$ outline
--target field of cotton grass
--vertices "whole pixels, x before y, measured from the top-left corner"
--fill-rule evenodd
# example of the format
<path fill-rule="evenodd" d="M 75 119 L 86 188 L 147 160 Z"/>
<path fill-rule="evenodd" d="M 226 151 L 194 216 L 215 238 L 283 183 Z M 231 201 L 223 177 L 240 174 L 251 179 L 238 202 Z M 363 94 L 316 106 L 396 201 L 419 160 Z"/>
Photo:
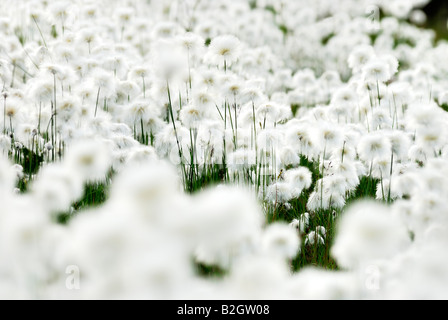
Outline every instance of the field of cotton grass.
<path fill-rule="evenodd" d="M 436 33 L 424 27 L 427 18 L 422 10 L 429 0 L 312 0 L 173 0 L 78 0 L 72 1 L 21 0 L 0 2 L 0 297 L 6 299 L 448 299 L 448 179 L 448 82 L 447 41 L 436 39 Z"/>

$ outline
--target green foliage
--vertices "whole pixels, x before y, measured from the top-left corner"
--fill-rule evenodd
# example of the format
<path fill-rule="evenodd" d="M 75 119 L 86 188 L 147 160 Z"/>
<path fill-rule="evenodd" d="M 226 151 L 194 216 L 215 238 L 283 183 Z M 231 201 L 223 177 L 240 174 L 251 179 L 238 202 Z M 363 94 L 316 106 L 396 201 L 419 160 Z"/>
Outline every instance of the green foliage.
<path fill-rule="evenodd" d="M 201 171 L 199 169 L 197 165 L 187 166 L 186 179 L 185 188 L 188 193 L 193 194 L 198 192 L 206 188 L 221 184 L 227 183 L 228 179 L 228 173 L 226 165 L 219 165 L 215 164 L 213 165 L 205 165 Z"/>
<path fill-rule="evenodd" d="M 251 10 L 253 10 L 257 8 L 257 0 L 250 0 L 249 3 L 249 7 L 250 5 Z"/>
<path fill-rule="evenodd" d="M 279 24 L 278 27 L 281 32 L 282 32 L 285 37 L 291 32 L 286 25 L 283 24 Z"/>
<path fill-rule="evenodd" d="M 75 210 L 78 210 L 86 208 L 97 207 L 103 204 L 107 199 L 109 187 L 109 184 L 105 183 L 90 183 L 85 186 L 85 191 L 83 197 L 77 202 L 73 206 Z"/>
<path fill-rule="evenodd" d="M 266 5 L 265 8 L 265 10 L 271 12 L 273 15 L 277 15 L 277 12 L 274 6 L 272 5 Z"/>
<path fill-rule="evenodd" d="M 380 180 L 376 179 L 367 176 L 361 178 L 360 183 L 356 190 L 348 197 L 347 202 L 347 206 L 355 201 L 357 201 L 363 199 L 371 199 L 376 197 L 376 188 Z"/>
<path fill-rule="evenodd" d="M 294 273 L 308 266 L 314 266 L 329 270 L 337 270 L 338 266 L 332 257 L 330 251 L 334 241 L 336 225 L 339 216 L 343 214 L 343 210 L 331 208 L 327 210 L 320 210 L 309 215 L 309 222 L 301 236 L 302 240 L 301 251 L 290 263 L 291 269 Z M 228 169 L 226 164 L 222 165 L 212 164 L 202 166 L 194 165 L 194 159 L 189 159 L 192 164 L 184 164 L 184 180 L 186 193 L 195 194 L 205 188 L 237 181 L 253 185 L 258 182 L 252 180 L 258 166 L 249 167 L 246 173 L 236 177 L 230 177 Z M 311 170 L 313 183 L 309 189 L 303 191 L 299 197 L 290 201 L 288 205 L 263 202 L 265 210 L 267 225 L 280 222 L 285 223 L 291 223 L 294 219 L 298 219 L 307 213 L 307 202 L 322 174 L 319 170 L 319 164 L 301 155 L 300 166 Z M 57 214 L 55 218 L 58 223 L 65 225 L 75 216 L 90 208 L 98 207 L 108 200 L 109 181 L 101 183 L 90 183 L 84 186 L 85 191 L 81 199 L 72 205 L 69 211 Z M 44 161 L 44 156 L 23 146 L 10 154 L 15 163 L 22 164 L 24 176 L 16 185 L 22 193 L 27 192 L 29 182 L 38 171 Z M 380 180 L 367 177 L 362 177 L 358 187 L 352 193 L 347 195 L 347 205 L 360 199 L 369 198 L 375 198 L 377 185 Z M 197 275 L 208 278 L 219 278 L 226 275 L 226 271 L 221 268 L 194 262 Z M 325 243 L 321 244 L 317 241 L 313 244 L 306 243 L 305 238 L 319 227 L 324 227 L 326 231 Z M 135 136 L 143 144 L 147 145 L 152 144 L 153 138 L 146 133 L 142 136 L 135 130 Z M 281 174 L 278 178 L 273 176 L 261 182 L 260 188 L 269 184 L 277 179 L 282 179 Z M 113 175 L 111 171 L 109 178 Z M 292 106 L 297 108 L 301 106 Z"/>
<path fill-rule="evenodd" d="M 338 270 L 338 267 L 335 261 L 331 256 L 331 248 L 334 242 L 335 231 L 336 227 L 336 219 L 337 215 L 335 210 L 321 210 L 311 215 L 309 223 L 302 237 L 302 244 L 300 252 L 292 262 L 291 265 L 293 271 L 297 272 L 306 267 L 313 266 L 322 268 L 328 270 Z M 316 241 L 312 244 L 306 243 L 305 236 L 311 232 L 316 230 L 316 228 L 323 226 L 326 230 L 325 242 L 323 245 Z"/>
<path fill-rule="evenodd" d="M 30 150 L 28 148 L 24 147 L 21 151 L 22 155 L 21 160 L 21 164 L 23 168 L 25 174 L 29 175 L 36 174 L 44 160 L 44 159 L 43 155 Z"/>
<path fill-rule="evenodd" d="M 51 36 L 56 39 L 58 36 L 57 29 L 56 31 L 56 26 L 54 25 L 52 25 L 51 32 Z"/>
<path fill-rule="evenodd" d="M 73 204 L 71 209 L 67 212 L 63 212 L 56 215 L 56 221 L 59 223 L 64 225 L 69 223 L 72 218 L 78 214 L 90 208 L 94 208 L 99 206 L 105 203 L 108 198 L 109 183 L 90 183 L 84 186 L 84 194 L 80 200 Z"/>
<path fill-rule="evenodd" d="M 220 278 L 224 277 L 227 273 L 227 271 L 218 266 L 208 266 L 204 264 L 194 262 L 195 270 L 197 274 L 201 277 L 208 278 Z"/>
<path fill-rule="evenodd" d="M 19 41 L 22 46 L 24 46 L 26 42 L 26 36 L 24 34 L 22 29 L 20 28 L 15 28 L 14 32 Z"/>
<path fill-rule="evenodd" d="M 415 41 L 413 39 L 402 37 L 404 36 L 398 35 L 394 38 L 394 48 L 396 48 L 401 45 L 406 45 L 411 47 L 415 47 L 416 45 Z"/>
<path fill-rule="evenodd" d="M 323 45 L 327 45 L 328 43 L 335 35 L 334 33 L 330 33 L 330 34 L 322 38 L 321 42 Z"/>
<path fill-rule="evenodd" d="M 331 255 L 331 248 L 334 242 L 338 218 L 344 211 L 340 209 L 331 208 L 326 210 L 319 210 L 309 214 L 309 222 L 301 236 L 302 242 L 301 249 L 297 256 L 290 262 L 291 270 L 297 272 L 306 267 L 312 266 L 322 268 L 328 270 L 338 270 L 338 265 Z M 291 223 L 294 219 L 298 219 L 307 213 L 307 202 L 310 195 L 316 187 L 316 182 L 323 176 L 319 170 L 319 164 L 314 162 L 303 156 L 301 156 L 300 166 L 308 168 L 312 172 L 313 183 L 309 189 L 303 191 L 299 198 L 293 199 L 288 205 L 268 203 L 262 203 L 265 209 L 267 225 L 275 223 Z M 376 194 L 376 187 L 380 180 L 367 177 L 363 177 L 355 191 L 347 195 L 347 205 L 355 201 L 367 198 L 374 199 Z M 218 171 L 203 172 L 200 179 L 194 182 L 194 191 L 200 190 L 202 183 L 214 183 L 218 184 L 227 181 L 224 173 L 218 174 Z M 215 266 L 202 265 L 198 265 L 198 274 L 205 277 L 222 277 L 226 272 Z M 306 237 L 318 227 L 324 227 L 326 232 L 324 245 L 315 240 L 314 244 L 306 243 Z"/>
<path fill-rule="evenodd" d="M 444 111 L 448 112 L 448 104 L 441 104 L 440 106 Z"/>

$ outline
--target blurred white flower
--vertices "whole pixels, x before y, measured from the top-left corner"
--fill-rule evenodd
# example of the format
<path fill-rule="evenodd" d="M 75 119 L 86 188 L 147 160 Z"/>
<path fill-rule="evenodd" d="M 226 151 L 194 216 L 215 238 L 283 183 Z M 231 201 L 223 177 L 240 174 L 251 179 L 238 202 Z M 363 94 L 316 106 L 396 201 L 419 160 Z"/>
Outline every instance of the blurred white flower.
<path fill-rule="evenodd" d="M 316 244 L 317 245 L 325 245 L 325 235 L 321 235 L 321 233 L 316 231 L 311 231 L 306 237 L 305 241 L 305 245 L 312 246 Z"/>
<path fill-rule="evenodd" d="M 285 176 L 286 181 L 290 184 L 291 188 L 293 197 L 299 197 L 303 190 L 311 187 L 312 181 L 312 173 L 308 168 L 304 167 L 299 168 L 286 171 Z"/>
<path fill-rule="evenodd" d="M 406 249 L 411 243 L 407 230 L 403 224 L 391 214 L 389 209 L 382 205 L 366 202 L 361 202 L 349 208 L 341 218 L 338 225 L 338 229 L 334 244 L 332 248 L 332 254 L 340 266 L 352 270 L 364 262 L 367 263 L 373 260 L 383 258 L 391 258 L 402 250 Z"/>
<path fill-rule="evenodd" d="M 110 146 L 104 142 L 99 140 L 91 139 L 89 140 L 77 142 L 70 146 L 66 156 L 68 167 L 80 177 L 83 181 L 90 182 L 96 182 L 105 181 L 106 177 L 111 165 L 110 158 Z"/>
<path fill-rule="evenodd" d="M 370 62 L 375 56 L 375 52 L 372 46 L 357 46 L 352 52 L 349 56 L 348 61 L 349 66 L 354 72 L 358 72 L 362 70 L 364 66 Z"/>
<path fill-rule="evenodd" d="M 232 65 L 239 57 L 241 46 L 240 41 L 235 36 L 229 35 L 222 35 L 214 38 L 211 42 L 207 56 L 207 59 L 213 64 L 222 66 L 226 65 L 228 67 Z"/>
<path fill-rule="evenodd" d="M 391 142 L 384 136 L 379 133 L 371 133 L 361 138 L 357 148 L 360 159 L 370 164 L 373 160 L 380 160 L 389 158 L 391 154 Z"/>
<path fill-rule="evenodd" d="M 264 232 L 262 238 L 262 245 L 263 251 L 274 256 L 278 256 L 285 259 L 291 259 L 295 258 L 300 251 L 300 239 L 297 233 L 286 224 L 273 224 L 268 227 Z"/>
<path fill-rule="evenodd" d="M 392 71 L 391 73 L 390 67 L 387 63 L 381 60 L 373 60 L 368 63 L 362 68 L 363 72 L 363 78 L 365 82 L 371 83 L 375 85 L 379 82 L 386 82 L 390 80 L 392 76 Z"/>
<path fill-rule="evenodd" d="M 46 210 L 54 214 L 61 212 L 67 211 L 74 202 L 80 199 L 84 191 L 84 186 L 82 178 L 77 171 L 72 168 L 61 165 L 50 165 L 42 169 L 37 178 L 32 185 L 32 193 L 38 203 Z"/>
<path fill-rule="evenodd" d="M 310 219 L 310 214 L 306 212 L 307 213 L 302 214 L 298 219 L 294 219 L 290 224 L 290 226 L 296 229 L 300 234 L 304 234 L 306 229 L 308 228 Z"/>

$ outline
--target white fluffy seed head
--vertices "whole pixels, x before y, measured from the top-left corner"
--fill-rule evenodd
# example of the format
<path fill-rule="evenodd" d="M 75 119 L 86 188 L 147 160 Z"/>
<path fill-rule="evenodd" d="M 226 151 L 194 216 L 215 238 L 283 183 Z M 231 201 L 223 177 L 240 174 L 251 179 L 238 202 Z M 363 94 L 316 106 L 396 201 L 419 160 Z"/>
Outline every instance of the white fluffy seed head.
<path fill-rule="evenodd" d="M 304 234 L 306 229 L 308 228 L 310 221 L 310 214 L 306 212 L 307 213 L 302 214 L 298 219 L 294 219 L 290 224 L 290 227 L 294 228 L 300 234 Z"/>
<path fill-rule="evenodd" d="M 122 203 L 144 216 L 149 220 L 156 219 L 168 211 L 173 204 L 169 199 L 178 196 L 180 189 L 179 181 L 175 170 L 165 162 L 160 162 L 155 160 L 138 162 L 135 159 L 132 164 L 123 169 L 114 181 L 110 194 L 111 199 L 118 204 Z"/>
<path fill-rule="evenodd" d="M 295 196 L 300 195 L 301 192 L 305 189 L 307 189 L 311 187 L 312 181 L 312 174 L 310 170 L 308 168 L 304 167 L 299 167 L 301 168 L 293 169 L 286 171 L 285 176 L 286 181 L 291 185 L 292 192 L 293 192 Z"/>
<path fill-rule="evenodd" d="M 300 239 L 296 231 L 285 224 L 273 224 L 268 227 L 264 232 L 262 239 L 262 245 L 263 251 L 269 254 L 274 256 L 278 256 L 283 259 L 293 259 L 299 253 L 300 245 Z"/>
<path fill-rule="evenodd" d="M 63 164 L 59 165 L 50 165 L 41 169 L 41 171 L 32 185 L 32 194 L 38 202 L 42 205 L 44 209 L 52 213 L 66 212 L 75 201 L 79 200 L 83 193 L 83 188 L 84 184 L 82 179 L 76 170 Z"/>
<path fill-rule="evenodd" d="M 391 143 L 386 137 L 379 133 L 371 133 L 361 138 L 361 139 L 358 145 L 358 152 L 360 159 L 366 162 L 366 163 L 370 163 L 374 160 L 379 159 L 384 159 L 390 157 L 391 153 Z"/>
<path fill-rule="evenodd" d="M 228 67 L 232 64 L 238 59 L 241 45 L 239 40 L 235 36 L 229 35 L 223 35 L 217 37 L 213 39 L 210 45 L 208 54 L 208 58 L 211 63 L 223 66 L 225 62 Z"/>
<path fill-rule="evenodd" d="M 348 60 L 349 67 L 355 72 L 357 72 L 361 71 L 364 66 L 375 57 L 375 52 L 373 48 L 374 47 L 362 45 L 364 46 L 359 46 L 354 49 L 350 54 Z"/>
<path fill-rule="evenodd" d="M 373 60 L 368 63 L 362 68 L 363 72 L 363 77 L 364 81 L 373 85 L 377 85 L 377 84 L 386 82 L 390 80 L 392 76 L 392 71 L 391 73 L 390 66 L 385 61 L 378 59 L 377 60 Z"/>
<path fill-rule="evenodd" d="M 266 194 L 266 199 L 269 203 L 274 204 L 286 203 L 287 202 L 293 198 L 293 196 L 292 189 L 290 184 L 285 182 L 277 182 L 267 187 Z"/>
<path fill-rule="evenodd" d="M 191 104 L 181 109 L 180 114 L 180 119 L 183 124 L 189 129 L 196 129 L 200 127 L 204 119 L 204 113 L 202 109 L 194 105 Z"/>
<path fill-rule="evenodd" d="M 196 236 L 201 247 L 206 249 L 212 257 L 228 253 L 226 259 L 220 261 L 225 264 L 246 246 L 255 241 L 259 237 L 263 223 L 263 216 L 254 194 L 244 188 L 234 187 L 219 186 L 215 188 L 207 190 L 194 198 L 196 205 L 191 217 L 197 224 L 197 229 Z"/>
<path fill-rule="evenodd" d="M 380 204 L 365 202 L 361 202 L 352 206 L 342 215 L 338 225 L 338 229 L 335 242 L 332 248 L 332 254 L 337 260 L 339 265 L 345 268 L 353 269 L 363 263 L 377 259 L 384 258 L 390 258 L 409 246 L 410 240 L 407 230 L 401 222 L 393 216 L 388 208 Z"/>
<path fill-rule="evenodd" d="M 89 140 L 81 141 L 75 143 L 69 147 L 66 157 L 67 165 L 82 178 L 85 182 L 96 182 L 105 181 L 106 177 L 111 165 L 111 161 L 110 157 L 111 151 L 111 146 L 104 141 L 93 139 Z"/>

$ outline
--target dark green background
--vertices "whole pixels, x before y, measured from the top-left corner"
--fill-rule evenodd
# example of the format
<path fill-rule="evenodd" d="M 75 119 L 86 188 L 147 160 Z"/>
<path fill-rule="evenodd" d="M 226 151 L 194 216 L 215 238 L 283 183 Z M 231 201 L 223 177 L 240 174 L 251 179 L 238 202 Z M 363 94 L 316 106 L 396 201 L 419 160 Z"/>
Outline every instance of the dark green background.
<path fill-rule="evenodd" d="M 448 14 L 448 0 L 432 0 L 427 6 L 422 9 L 428 15 L 428 20 L 426 26 L 435 30 L 437 34 L 438 39 L 444 39 L 448 40 L 448 30 L 447 26 Z"/>

